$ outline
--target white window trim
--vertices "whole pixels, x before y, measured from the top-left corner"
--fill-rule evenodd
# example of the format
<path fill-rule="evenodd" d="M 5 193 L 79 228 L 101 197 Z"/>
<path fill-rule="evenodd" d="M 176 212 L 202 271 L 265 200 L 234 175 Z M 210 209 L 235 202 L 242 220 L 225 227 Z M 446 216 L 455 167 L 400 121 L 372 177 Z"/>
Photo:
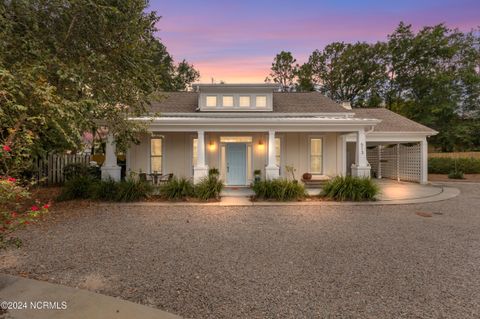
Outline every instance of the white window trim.
<path fill-rule="evenodd" d="M 227 108 L 234 108 L 235 104 L 235 99 L 233 93 L 232 95 L 226 94 L 222 95 L 221 96 L 221 106 Z M 232 100 L 232 105 L 224 105 L 224 98 L 226 97 L 230 97 Z M 218 105 L 218 102 L 217 103 Z"/>
<path fill-rule="evenodd" d="M 260 95 L 255 95 L 255 106 L 254 106 L 255 108 L 266 109 L 268 108 L 268 99 L 267 95 L 263 95 L 259 94 Z M 258 97 L 262 97 L 265 98 L 265 105 L 263 106 L 258 106 L 257 103 L 257 99 Z"/>
<path fill-rule="evenodd" d="M 325 156 L 324 152 L 325 146 L 324 148 L 325 139 L 325 135 L 309 135 L 308 138 L 307 142 L 308 152 L 308 172 L 313 175 L 324 175 L 325 170 L 324 167 L 325 166 L 324 162 Z M 321 172 L 311 172 L 311 140 L 314 139 L 321 139 L 322 141 L 321 156 L 321 164 L 322 162 Z"/>
<path fill-rule="evenodd" d="M 219 104 L 219 96 L 215 94 L 209 94 L 205 95 L 205 107 L 208 108 L 217 108 Z M 209 96 L 210 97 L 215 97 L 216 99 L 216 104 L 213 106 L 209 106 L 207 101 L 208 101 Z"/>
<path fill-rule="evenodd" d="M 245 94 L 245 95 L 240 94 L 238 100 L 238 107 L 241 108 L 252 108 L 253 104 L 252 106 L 252 96 L 250 95 Z M 242 97 L 245 97 L 249 99 L 249 105 L 245 106 L 242 106 L 240 102 L 240 101 Z"/>
<path fill-rule="evenodd" d="M 284 176 L 281 174 L 285 171 L 281 168 L 285 166 L 284 157 L 284 152 L 285 154 L 284 147 L 284 135 L 282 134 L 276 134 L 275 139 L 277 139 L 277 137 L 280 141 L 280 154 L 276 154 L 276 156 L 280 155 L 280 159 L 279 172 L 280 176 Z"/>
<path fill-rule="evenodd" d="M 195 135 L 190 135 L 190 140 L 189 138 L 190 143 L 188 144 L 189 150 L 188 154 L 189 153 L 190 154 L 189 159 L 190 166 L 190 170 L 189 170 L 192 177 L 193 177 L 194 171 L 194 164 L 193 160 L 194 154 L 193 145 L 193 141 L 199 138 Z M 198 140 L 197 142 L 197 148 L 198 146 Z M 197 160 L 198 162 L 198 159 Z"/>
<path fill-rule="evenodd" d="M 149 165 L 148 170 L 151 175 L 153 173 L 152 168 L 152 160 L 151 162 L 152 156 L 152 151 L 151 140 L 154 139 L 162 139 L 162 156 L 161 154 L 162 161 L 161 170 L 161 174 L 165 174 L 166 167 L 165 162 L 165 150 L 166 140 L 165 136 L 155 136 L 151 135 L 149 141 Z"/>

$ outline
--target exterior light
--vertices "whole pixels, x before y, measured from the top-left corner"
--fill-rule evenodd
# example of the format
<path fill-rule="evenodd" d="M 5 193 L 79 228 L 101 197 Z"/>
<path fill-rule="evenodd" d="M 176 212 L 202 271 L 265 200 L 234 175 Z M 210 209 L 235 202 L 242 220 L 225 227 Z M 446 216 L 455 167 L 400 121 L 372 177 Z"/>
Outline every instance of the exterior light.
<path fill-rule="evenodd" d="M 265 145 L 264 144 L 263 140 L 259 140 L 258 145 L 259 150 L 264 150 Z"/>
<path fill-rule="evenodd" d="M 215 151 L 216 147 L 216 145 L 214 141 L 212 140 L 210 140 L 209 145 L 209 150 L 211 151 Z"/>

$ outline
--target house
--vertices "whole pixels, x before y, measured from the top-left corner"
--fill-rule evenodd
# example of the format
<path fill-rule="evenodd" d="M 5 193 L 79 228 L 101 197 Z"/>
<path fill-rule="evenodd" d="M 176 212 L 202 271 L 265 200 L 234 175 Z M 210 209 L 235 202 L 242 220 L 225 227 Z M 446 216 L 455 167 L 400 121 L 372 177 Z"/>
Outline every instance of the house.
<path fill-rule="evenodd" d="M 166 173 L 191 178 L 196 182 L 208 174 L 208 168 L 218 168 L 226 185 L 236 186 L 249 185 L 253 179 L 254 170 L 260 170 L 265 178 L 270 179 L 287 176 L 285 165 L 294 166 L 299 180 L 303 173 L 309 172 L 316 179 L 350 174 L 365 177 L 373 176 L 427 183 L 427 138 L 438 132 L 383 108 L 355 109 L 339 104 L 317 92 L 297 93 L 278 92 L 278 84 L 199 84 L 194 86 L 194 92 L 181 92 L 165 93 L 164 99 L 151 105 L 150 114 L 130 119 L 147 123 L 149 133 L 139 137 L 140 145 L 132 144 L 126 154 L 127 172 Z M 109 134 L 105 162 L 102 168 L 102 177 L 120 179 L 120 170 L 116 163 L 114 138 Z"/>

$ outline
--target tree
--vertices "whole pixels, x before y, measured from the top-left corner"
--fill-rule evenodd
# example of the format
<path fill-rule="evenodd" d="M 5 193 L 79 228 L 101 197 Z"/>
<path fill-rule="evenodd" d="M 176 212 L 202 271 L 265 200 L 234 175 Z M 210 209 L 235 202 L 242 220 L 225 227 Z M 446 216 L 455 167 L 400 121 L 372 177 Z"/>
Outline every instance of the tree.
<path fill-rule="evenodd" d="M 389 37 L 388 43 L 389 61 L 389 80 L 387 90 L 387 107 L 423 124 L 431 127 L 441 132 L 431 140 L 445 151 L 453 149 L 463 144 L 470 133 L 471 120 L 478 117 L 478 111 L 480 88 L 480 77 L 478 67 L 478 62 L 480 58 L 478 47 L 478 39 L 472 32 L 464 34 L 456 30 L 452 30 L 441 24 L 431 27 L 425 27 L 415 34 L 409 25 L 401 23 L 398 27 Z"/>
<path fill-rule="evenodd" d="M 286 91 L 286 90 L 294 85 L 297 72 L 298 68 L 298 64 L 296 64 L 296 59 L 292 56 L 291 52 L 281 51 L 274 59 L 271 68 L 270 77 L 274 83 L 280 83 L 282 91 Z M 266 82 L 270 82 L 270 78 L 266 78 Z"/>
<path fill-rule="evenodd" d="M 348 101 L 355 106 L 378 106 L 381 102 L 382 86 L 386 78 L 385 45 L 381 43 L 373 44 L 362 43 L 348 44 L 341 42 L 335 42 L 326 46 L 323 51 L 316 50 L 310 55 L 308 63 L 311 69 L 313 83 L 320 87 L 320 91 L 335 100 L 340 101 Z"/>
<path fill-rule="evenodd" d="M 0 144 L 10 145 L 17 158 L 27 159 L 53 151 L 74 150 L 79 147 L 82 133 L 91 130 L 97 119 L 102 119 L 118 136 L 120 144 L 132 139 L 142 127 L 127 120 L 128 116 L 144 114 L 153 92 L 167 88 L 172 90 L 183 89 L 199 75 L 185 60 L 176 67 L 164 46 L 155 36 L 155 25 L 160 19 L 155 12 L 147 12 L 147 2 L 143 0 L 120 1 L 112 0 L 93 1 L 73 0 L 12 0 L 1 2 L 0 8 Z M 0 171 L 4 171 L 5 167 L 0 166 Z"/>
<path fill-rule="evenodd" d="M 297 90 L 300 91 L 313 91 L 315 90 L 315 86 L 312 77 L 313 79 L 312 69 L 311 64 L 307 63 L 304 63 L 298 68 L 297 73 Z"/>

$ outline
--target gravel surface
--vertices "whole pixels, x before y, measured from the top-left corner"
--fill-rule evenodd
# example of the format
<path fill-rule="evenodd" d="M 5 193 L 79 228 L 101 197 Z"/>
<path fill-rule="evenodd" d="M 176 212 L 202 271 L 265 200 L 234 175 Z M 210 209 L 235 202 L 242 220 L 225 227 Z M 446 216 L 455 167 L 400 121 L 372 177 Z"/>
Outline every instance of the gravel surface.
<path fill-rule="evenodd" d="M 463 193 L 458 197 L 447 201 L 428 204 L 393 206 L 361 206 L 193 207 L 84 206 L 54 212 L 48 221 L 20 232 L 26 244 L 23 248 L 1 254 L 0 271 L 88 289 L 152 306 L 190 318 L 321 318 L 328 317 L 357 318 L 480 318 L 480 184 L 456 184 Z"/>

